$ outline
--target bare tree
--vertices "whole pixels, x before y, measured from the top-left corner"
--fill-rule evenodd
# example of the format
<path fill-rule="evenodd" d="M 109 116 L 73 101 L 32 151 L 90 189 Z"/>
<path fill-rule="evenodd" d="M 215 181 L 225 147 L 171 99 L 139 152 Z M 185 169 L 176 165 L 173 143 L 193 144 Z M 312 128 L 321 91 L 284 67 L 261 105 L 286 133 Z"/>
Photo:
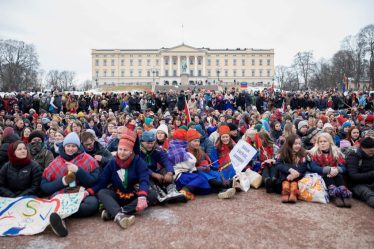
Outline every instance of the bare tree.
<path fill-rule="evenodd" d="M 275 77 L 276 81 L 280 84 L 280 89 L 282 89 L 284 85 L 285 81 L 285 76 L 287 69 L 287 67 L 285 66 L 279 65 L 281 66 L 276 66 L 275 71 Z"/>
<path fill-rule="evenodd" d="M 71 71 L 62 71 L 60 74 L 61 86 L 63 89 L 64 90 L 71 90 L 73 87 L 73 83 L 75 76 L 75 72 Z"/>
<path fill-rule="evenodd" d="M 75 72 L 69 71 L 64 71 L 60 72 L 57 70 L 50 70 L 47 75 L 46 80 L 47 84 L 53 88 L 55 89 L 62 90 L 71 90 L 74 86 L 74 84 Z"/>
<path fill-rule="evenodd" d="M 358 37 L 359 35 L 360 40 L 364 43 L 364 47 L 365 55 L 368 54 L 369 60 L 369 74 L 371 85 L 373 88 L 374 86 L 374 25 L 370 24 L 365 27 L 360 31 Z"/>
<path fill-rule="evenodd" d="M 308 88 L 308 83 L 312 73 L 314 64 L 313 53 L 312 51 L 309 51 L 305 52 L 298 52 L 294 57 L 294 65 L 299 73 L 296 75 L 300 75 L 303 79 L 305 88 Z"/>
<path fill-rule="evenodd" d="M 12 40 L 0 40 L 0 83 L 3 91 L 13 91 L 30 90 L 34 88 L 37 84 L 37 70 L 39 65 L 38 58 L 37 54 L 33 45 L 31 44 L 27 44 L 22 41 Z"/>
<path fill-rule="evenodd" d="M 85 80 L 83 84 L 83 91 L 87 91 L 91 89 L 92 89 L 92 84 L 91 80 Z"/>

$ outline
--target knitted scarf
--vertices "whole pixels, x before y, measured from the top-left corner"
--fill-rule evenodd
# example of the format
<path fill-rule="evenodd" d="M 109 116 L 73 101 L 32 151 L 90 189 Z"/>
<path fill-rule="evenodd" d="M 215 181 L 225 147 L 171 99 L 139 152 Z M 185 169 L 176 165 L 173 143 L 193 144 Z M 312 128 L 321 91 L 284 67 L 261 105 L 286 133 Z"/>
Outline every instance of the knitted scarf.
<path fill-rule="evenodd" d="M 13 148 L 13 144 L 12 144 L 8 146 L 8 153 L 9 161 L 10 161 L 12 165 L 17 166 L 24 166 L 30 164 L 31 160 L 30 154 L 28 152 L 26 158 L 21 159 L 15 156 L 14 150 Z"/>
<path fill-rule="evenodd" d="M 151 161 L 151 156 L 155 150 L 156 147 L 154 146 L 151 151 L 149 151 L 144 147 L 142 143 L 140 143 L 140 147 L 141 151 L 145 156 L 145 163 L 146 161 L 147 165 L 151 165 L 152 159 Z"/>
<path fill-rule="evenodd" d="M 323 167 L 328 166 L 333 167 L 337 167 L 339 163 L 340 164 L 345 164 L 345 161 L 343 157 L 341 155 L 336 161 L 330 153 L 326 153 L 318 152 L 317 154 L 312 157 L 312 160 L 316 162 L 319 166 Z"/>
<path fill-rule="evenodd" d="M 115 160 L 117 166 L 122 169 L 126 169 L 129 168 L 133 160 L 135 155 L 133 153 L 128 159 L 124 160 L 121 159 L 117 156 L 119 155 L 116 155 Z"/>

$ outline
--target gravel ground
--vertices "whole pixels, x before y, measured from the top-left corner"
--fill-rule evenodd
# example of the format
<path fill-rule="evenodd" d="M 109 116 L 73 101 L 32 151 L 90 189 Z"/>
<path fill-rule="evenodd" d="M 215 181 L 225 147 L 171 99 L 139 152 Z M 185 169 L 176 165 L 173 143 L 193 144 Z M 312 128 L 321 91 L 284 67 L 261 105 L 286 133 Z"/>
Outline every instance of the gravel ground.
<path fill-rule="evenodd" d="M 149 208 L 141 216 L 137 216 L 135 224 L 125 231 L 111 221 L 103 222 L 99 216 L 82 219 L 68 219 L 69 236 L 65 238 L 57 238 L 49 228 L 41 235 L 0 238 L 0 248 L 35 248 L 39 249 L 48 248 L 52 249 L 75 248 L 176 248 L 307 248 L 374 248 L 374 209 L 370 208 L 364 203 L 354 200 L 352 209 L 340 209 L 331 204 L 306 203 L 300 201 L 296 204 L 281 204 L 279 195 L 265 193 L 264 189 L 256 190 L 251 189 L 248 193 L 239 193 L 231 200 L 219 200 L 216 195 L 198 196 L 196 200 L 185 204 L 168 205 Z"/>

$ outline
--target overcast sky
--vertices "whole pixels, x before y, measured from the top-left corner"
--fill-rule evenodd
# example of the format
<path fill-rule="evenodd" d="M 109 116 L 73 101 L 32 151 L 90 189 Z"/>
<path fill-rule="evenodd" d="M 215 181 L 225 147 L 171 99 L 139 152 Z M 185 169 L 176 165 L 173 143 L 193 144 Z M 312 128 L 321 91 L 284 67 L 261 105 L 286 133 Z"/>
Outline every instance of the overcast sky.
<path fill-rule="evenodd" d="M 356 34 L 360 29 L 369 24 L 374 24 L 374 0 L 315 0 L 311 1 L 295 0 L 186 0 L 135 0 L 127 1 L 101 0 L 37 0 L 0 0 L 0 39 L 15 39 L 34 44 L 39 55 L 40 67 L 45 70 L 55 69 L 76 71 L 79 80 L 90 79 L 91 71 L 91 58 L 90 53 L 92 48 L 117 48 L 122 49 L 171 47 L 181 44 L 183 40 L 181 26 L 184 25 L 184 43 L 196 47 L 223 48 L 275 48 L 275 65 L 289 65 L 297 51 L 313 51 L 316 59 L 324 58 L 329 59 L 340 47 L 340 43 L 345 36 Z"/>

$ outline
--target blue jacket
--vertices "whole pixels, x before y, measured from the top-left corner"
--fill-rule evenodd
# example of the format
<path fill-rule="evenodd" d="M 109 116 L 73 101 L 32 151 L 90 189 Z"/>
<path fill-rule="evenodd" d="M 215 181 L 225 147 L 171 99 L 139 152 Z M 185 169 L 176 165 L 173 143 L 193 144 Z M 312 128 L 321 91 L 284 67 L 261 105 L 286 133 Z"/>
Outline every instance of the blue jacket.
<path fill-rule="evenodd" d="M 145 161 L 147 165 L 149 170 L 149 174 L 154 173 L 159 173 L 160 169 L 163 168 L 167 171 L 165 172 L 170 172 L 174 173 L 174 171 L 172 163 L 169 159 L 167 153 L 163 150 L 156 148 L 149 156 L 150 161 L 148 163 L 147 160 L 147 155 L 143 153 L 145 152 L 140 151 L 140 157 Z"/>
<path fill-rule="evenodd" d="M 98 181 L 92 188 L 93 192 L 96 193 L 101 189 L 106 188 L 111 183 L 111 189 L 116 193 L 118 189 L 122 193 L 136 193 L 135 184 L 139 184 L 139 190 L 136 195 L 141 195 L 145 196 L 148 194 L 149 186 L 149 178 L 147 166 L 143 159 L 136 155 L 135 156 L 129 168 L 126 169 L 126 177 L 123 182 L 119 175 L 120 168 L 117 166 L 115 158 L 110 161 L 105 167 L 100 176 Z"/>

